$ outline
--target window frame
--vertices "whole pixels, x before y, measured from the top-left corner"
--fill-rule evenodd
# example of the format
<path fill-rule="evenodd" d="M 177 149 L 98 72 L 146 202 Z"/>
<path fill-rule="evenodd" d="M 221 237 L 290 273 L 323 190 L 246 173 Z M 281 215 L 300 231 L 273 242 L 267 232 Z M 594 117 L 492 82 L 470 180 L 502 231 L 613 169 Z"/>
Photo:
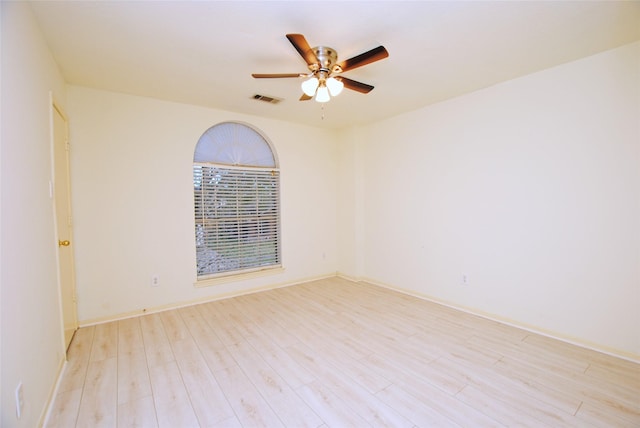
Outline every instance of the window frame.
<path fill-rule="evenodd" d="M 260 132 L 248 124 L 237 122 L 223 122 L 210 128 L 202 135 L 195 150 L 211 130 L 218 126 L 243 126 L 256 133 L 273 155 L 273 166 L 257 166 L 204 161 L 200 160 L 192 162 L 193 200 L 196 280 L 194 286 L 205 286 L 283 272 L 281 230 L 280 171 L 276 152 L 268 139 Z M 250 264 L 254 258 L 255 265 L 241 266 L 237 269 L 228 269 L 205 272 L 201 270 L 201 251 L 214 251 L 216 258 L 225 244 L 214 243 L 206 250 L 203 242 L 213 237 L 213 241 L 217 241 L 224 236 L 219 229 L 221 222 L 232 223 L 236 221 L 236 238 L 238 242 L 250 234 L 241 235 L 239 223 L 254 222 L 248 229 L 255 237 L 238 246 L 236 250 L 240 252 L 240 257 L 231 260 L 239 263 L 246 262 Z M 211 184 L 210 202 L 204 202 L 203 173 L 200 174 L 200 188 L 197 184 L 198 177 L 195 172 L 199 169 L 202 173 L 204 167 L 211 171 L 220 170 L 225 177 L 230 176 L 229 180 L 225 185 L 234 182 L 240 190 L 234 200 L 228 199 L 230 192 L 220 197 L 217 183 Z M 274 204 L 275 213 L 268 215 L 272 218 L 265 223 L 260 222 L 260 210 L 261 202 L 259 193 L 261 184 L 268 187 L 270 182 L 265 172 L 274 177 L 274 187 L 273 194 L 267 190 L 267 210 L 270 210 L 269 205 Z M 267 228 L 264 236 L 269 237 L 267 247 L 271 245 L 275 247 L 274 252 L 260 253 L 260 241 L 263 223 Z M 259 259 L 264 253 L 273 259 L 273 263 L 261 264 Z M 212 208 L 217 213 L 205 220 L 206 212 Z M 240 208 L 240 200 L 250 200 L 249 204 Z M 248 189 L 247 183 L 253 184 L 250 192 L 241 193 Z M 229 209 L 222 208 L 225 201 L 230 202 Z M 205 223 L 214 224 L 208 231 Z M 217 262 L 211 258 L 206 261 L 212 264 Z M 206 144 L 218 144 L 209 140 Z M 225 140 L 224 145 L 228 146 L 229 142 Z M 230 189 L 225 186 L 224 192 Z M 211 205 L 207 210 L 206 203 Z"/>

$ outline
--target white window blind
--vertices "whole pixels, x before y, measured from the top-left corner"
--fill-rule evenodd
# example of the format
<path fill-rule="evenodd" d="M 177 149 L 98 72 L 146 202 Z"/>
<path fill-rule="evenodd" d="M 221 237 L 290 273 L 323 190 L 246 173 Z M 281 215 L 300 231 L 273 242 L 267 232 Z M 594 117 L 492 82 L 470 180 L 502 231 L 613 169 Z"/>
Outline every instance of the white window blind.
<path fill-rule="evenodd" d="M 197 272 L 199 279 L 227 272 L 256 270 L 280 265 L 279 228 L 279 171 L 273 168 L 239 167 L 206 163 L 194 163 L 193 170 Z"/>

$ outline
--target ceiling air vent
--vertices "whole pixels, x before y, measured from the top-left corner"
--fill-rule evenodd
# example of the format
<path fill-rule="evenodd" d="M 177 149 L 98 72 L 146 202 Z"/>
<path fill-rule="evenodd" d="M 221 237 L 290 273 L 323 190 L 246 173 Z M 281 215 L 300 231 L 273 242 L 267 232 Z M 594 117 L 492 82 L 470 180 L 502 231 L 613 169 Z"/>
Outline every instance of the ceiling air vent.
<path fill-rule="evenodd" d="M 273 104 L 276 104 L 283 100 L 281 99 L 264 95 L 257 94 L 253 96 L 253 99 Z"/>

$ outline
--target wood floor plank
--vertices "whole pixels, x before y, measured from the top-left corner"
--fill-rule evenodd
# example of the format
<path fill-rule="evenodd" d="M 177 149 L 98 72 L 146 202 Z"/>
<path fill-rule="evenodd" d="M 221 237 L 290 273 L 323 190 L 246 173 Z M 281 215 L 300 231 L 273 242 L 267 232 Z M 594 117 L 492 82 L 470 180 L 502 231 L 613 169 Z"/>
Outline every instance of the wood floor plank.
<path fill-rule="evenodd" d="M 495 401 L 504 403 L 511 408 L 517 409 L 519 413 L 533 419 L 538 420 L 550 426 L 572 426 L 577 422 L 573 416 L 577 408 L 570 408 L 567 412 L 542 400 L 536 389 L 526 388 L 508 378 L 498 376 L 482 367 L 474 367 L 459 361 L 455 361 L 445 358 L 438 360 L 448 372 L 456 372 L 468 379 L 468 385 L 488 396 L 492 397 Z"/>
<path fill-rule="evenodd" d="M 561 373 L 549 372 L 538 366 L 524 363 L 521 361 L 505 358 L 495 365 L 501 367 L 506 367 L 510 370 L 516 370 L 522 373 L 526 373 L 531 377 L 535 377 L 540 381 L 570 396 L 578 398 L 582 401 L 593 403 L 608 408 L 611 413 L 622 415 L 626 418 L 640 421 L 640 402 L 637 395 L 630 394 L 626 388 L 619 388 L 615 385 L 593 381 L 583 374 L 576 374 L 572 372 Z"/>
<path fill-rule="evenodd" d="M 454 394 L 460 391 L 467 384 L 457 378 L 450 373 L 441 370 L 426 363 L 412 363 L 406 360 L 402 360 L 393 357 L 395 354 L 376 355 L 367 356 L 364 361 L 372 371 L 376 372 L 395 383 L 400 380 L 411 378 L 426 382 L 450 394 Z"/>
<path fill-rule="evenodd" d="M 218 310 L 223 317 L 230 322 L 241 335 L 245 339 L 252 336 L 262 334 L 258 326 L 250 315 L 250 311 L 246 311 L 246 306 L 242 305 L 238 299 L 224 299 L 216 302 Z"/>
<path fill-rule="evenodd" d="M 128 401 L 118 405 L 118 420 L 117 424 L 119 427 L 142 428 L 151 428 L 158 427 L 158 425 L 153 398 L 152 396 L 147 396 L 137 399 Z"/>
<path fill-rule="evenodd" d="M 165 427 L 169 428 L 182 427 L 187 428 L 200 426 L 193 408 L 176 362 L 171 361 L 164 364 L 160 364 L 149 368 L 149 373 L 151 381 L 155 408 L 159 427 Z"/>
<path fill-rule="evenodd" d="M 504 377 L 517 384 L 516 388 L 534 396 L 538 398 L 542 401 L 546 402 L 568 413 L 573 414 L 578 410 L 583 402 L 581 398 L 576 394 L 572 394 L 560 386 L 544 382 L 544 377 L 538 376 L 532 373 L 503 364 L 501 360 L 494 366 L 494 370 L 497 377 Z"/>
<path fill-rule="evenodd" d="M 118 356 L 128 353 L 133 353 L 141 351 L 144 352 L 144 343 L 142 335 L 142 331 L 140 325 L 140 317 L 135 317 L 133 318 L 129 318 L 118 321 Z"/>
<path fill-rule="evenodd" d="M 416 425 L 423 427 L 459 427 L 459 425 L 449 418 L 427 405 L 418 398 L 414 396 L 404 389 L 395 384 L 377 393 L 378 398 L 382 400 Z"/>
<path fill-rule="evenodd" d="M 456 398 L 499 422 L 502 425 L 507 426 L 528 427 L 533 428 L 546 427 L 553 428 L 553 425 L 549 425 L 539 420 L 534 418 L 511 405 L 501 401 L 479 389 L 468 384 L 464 389 L 457 394 Z"/>
<path fill-rule="evenodd" d="M 230 418 L 229 418 L 222 421 L 216 425 L 216 428 L 243 428 L 243 427 L 239 420 L 235 416 Z"/>
<path fill-rule="evenodd" d="M 180 315 L 180 312 L 176 310 L 164 311 L 159 314 L 166 336 L 170 343 L 179 341 L 191 336 L 190 333 L 185 323 Z"/>
<path fill-rule="evenodd" d="M 280 427 L 284 426 L 281 421 L 248 378 L 238 366 L 233 366 L 215 372 L 214 375 L 224 392 L 238 419 L 243 426 L 252 427 Z"/>
<path fill-rule="evenodd" d="M 616 381 L 622 381 L 623 384 L 627 385 L 635 390 L 640 390 L 640 365 L 637 363 L 567 343 L 545 336 L 534 334 L 529 334 L 524 341 L 528 344 L 536 345 L 536 349 L 548 352 L 558 353 L 563 356 L 586 361 L 590 364 L 587 372 L 594 369 L 599 369 L 603 375 L 602 379 L 610 379 L 612 375 L 616 377 Z"/>
<path fill-rule="evenodd" d="M 173 361 L 174 358 L 169 341 L 166 334 L 159 314 L 151 314 L 140 317 L 140 323 L 144 344 L 145 354 L 147 359 L 147 363 L 150 369 L 157 366 L 161 366 Z"/>
<path fill-rule="evenodd" d="M 117 356 L 118 326 L 118 322 L 110 322 L 108 323 L 100 324 L 95 326 L 95 330 L 93 342 L 91 350 L 90 361 L 98 361 Z"/>
<path fill-rule="evenodd" d="M 81 399 L 77 422 L 77 426 L 82 427 L 112 427 L 117 425 L 117 357 L 90 361 Z"/>
<path fill-rule="evenodd" d="M 327 385 L 335 395 L 339 397 L 353 411 L 373 426 L 398 427 L 409 427 L 414 426 L 412 422 L 398 412 L 361 384 L 347 377 L 341 376 L 336 373 L 330 373 L 323 375 L 323 383 Z M 376 388 L 376 392 L 383 390 Z M 392 385 L 387 383 L 388 386 Z"/>
<path fill-rule="evenodd" d="M 414 349 L 427 348 L 434 360 L 443 356 L 456 355 L 483 365 L 491 366 L 501 359 L 503 355 L 494 350 L 483 347 L 473 345 L 462 339 L 453 338 L 446 334 L 442 334 L 442 330 L 427 333 L 425 332 L 419 333 L 406 339 L 408 346 L 413 345 Z"/>
<path fill-rule="evenodd" d="M 263 311 L 264 306 L 260 302 L 258 298 L 254 300 L 249 298 L 251 296 L 241 296 L 244 298 L 242 302 L 250 307 L 256 305 L 259 310 L 251 311 L 247 314 L 248 316 L 259 330 L 247 338 L 265 336 L 277 344 L 284 347 L 297 343 L 298 339 L 288 331 L 282 327 L 278 322 L 271 318 L 270 311 Z"/>
<path fill-rule="evenodd" d="M 537 348 L 534 353 L 530 348 L 521 344 L 521 341 L 516 343 L 488 336 L 480 336 L 476 335 L 467 341 L 476 346 L 494 350 L 508 357 L 542 367 L 551 372 L 562 373 L 570 373 L 583 374 L 588 367 L 588 363 L 580 360 L 574 360 L 553 354 L 541 352 Z"/>
<path fill-rule="evenodd" d="M 188 393 L 194 410 L 201 426 L 205 427 L 216 426 L 218 423 L 235 416 L 223 392 L 219 386 L 194 340 L 189 337 L 171 344 L 185 386 Z"/>
<path fill-rule="evenodd" d="M 398 387 L 405 391 L 433 410 L 449 419 L 462 427 L 492 427 L 500 425 L 497 421 L 487 416 L 480 411 L 455 398 L 455 396 L 436 387 L 430 383 L 414 377 L 405 376 L 395 383 Z"/>
<path fill-rule="evenodd" d="M 275 368 L 284 381 L 292 388 L 296 388 L 307 383 L 313 382 L 317 378 L 310 372 L 295 361 L 291 357 L 287 352 L 276 343 L 262 337 L 252 337 L 247 340 L 256 351 L 271 367 Z"/>
<path fill-rule="evenodd" d="M 628 390 L 632 395 L 640 396 L 640 368 L 636 368 L 626 369 L 618 367 L 613 367 L 609 365 L 603 365 L 593 362 L 585 372 L 586 376 L 594 378 L 601 382 L 606 382 Z"/>
<path fill-rule="evenodd" d="M 270 395 L 266 400 L 270 406 L 285 426 L 290 427 L 302 428 L 306 427 L 311 428 L 319 427 L 324 422 L 303 400 L 303 399 L 290 388 L 286 388 L 282 393 Z"/>
<path fill-rule="evenodd" d="M 597 403 L 584 402 L 576 414 L 576 418 L 589 424 L 598 427 L 606 428 L 613 427 L 627 427 L 631 428 L 640 426 L 640 418 L 627 412 L 620 412 L 610 406 L 604 406 Z"/>
<path fill-rule="evenodd" d="M 183 307 L 177 310 L 180 314 L 191 335 L 202 348 L 205 344 L 207 349 L 224 349 L 225 345 L 210 326 L 199 311 L 197 306 Z"/>
<path fill-rule="evenodd" d="M 246 340 L 229 346 L 229 351 L 247 377 L 253 384 L 263 397 L 269 397 L 270 395 L 281 394 L 289 388 L 285 381 L 281 377 L 256 351 Z"/>
<path fill-rule="evenodd" d="M 199 349 L 211 372 L 237 365 L 235 361 L 227 349 L 214 330 L 202 316 L 201 312 L 195 307 L 178 309 L 184 321 Z"/>
<path fill-rule="evenodd" d="M 149 376 L 146 358 L 144 350 L 123 353 L 118 356 L 117 363 L 117 384 L 118 404 L 123 404 L 127 402 L 141 399 L 152 395 L 152 391 Z"/>
<path fill-rule="evenodd" d="M 72 427 L 76 426 L 77 418 L 83 391 L 82 387 L 74 390 L 69 390 L 57 393 L 55 399 L 46 428 L 59 428 Z"/>
<path fill-rule="evenodd" d="M 355 374 L 347 369 L 354 361 L 344 364 L 337 363 L 327 353 L 323 353 L 321 358 L 314 356 L 314 351 L 302 345 L 295 345 L 288 349 L 292 356 L 310 371 L 317 374 L 319 381 L 315 381 L 307 385 L 317 385 L 310 388 L 300 387 L 298 391 L 305 391 L 307 398 L 317 400 L 323 396 L 323 401 L 317 401 L 309 402 L 310 405 L 322 406 L 328 400 L 335 400 L 331 397 L 338 397 L 348 408 L 350 412 L 354 412 L 367 422 L 375 426 L 412 426 L 409 421 L 377 398 L 371 390 L 378 391 L 384 388 L 377 386 L 369 389 L 365 387 L 371 383 L 363 380 L 360 373 Z M 366 376 L 369 380 L 376 377 L 384 383 L 385 387 L 391 384 L 381 376 L 371 373 Z M 318 384 L 321 384 L 327 388 L 319 388 Z"/>
<path fill-rule="evenodd" d="M 369 425 L 366 421 L 358 415 L 341 399 L 319 381 L 314 381 L 310 383 L 302 386 L 296 390 L 298 394 L 318 415 L 322 415 L 322 418 L 328 426 L 339 427 L 363 427 Z"/>
<path fill-rule="evenodd" d="M 392 384 L 390 380 L 370 370 L 365 362 L 360 359 L 355 359 L 347 357 L 341 352 L 343 348 L 339 346 L 328 346 L 323 349 L 322 354 L 326 362 L 340 368 L 340 372 L 351 379 L 356 383 L 363 387 L 372 394 L 386 388 Z"/>
<path fill-rule="evenodd" d="M 199 305 L 197 308 L 210 327 L 220 339 L 224 345 L 229 345 L 244 340 L 245 338 L 232 320 L 227 319 L 220 310 L 220 306 L 218 301 Z"/>

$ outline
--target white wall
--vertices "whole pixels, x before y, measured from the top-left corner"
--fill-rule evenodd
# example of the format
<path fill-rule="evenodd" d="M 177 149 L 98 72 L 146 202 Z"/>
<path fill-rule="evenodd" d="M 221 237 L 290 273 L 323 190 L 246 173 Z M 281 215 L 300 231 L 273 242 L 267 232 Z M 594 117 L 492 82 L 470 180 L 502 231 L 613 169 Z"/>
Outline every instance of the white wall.
<path fill-rule="evenodd" d="M 365 258 L 364 275 L 373 281 L 407 289 L 440 300 L 618 352 L 640 356 L 640 124 L 640 43 L 634 44 L 501 84 L 370 126 L 364 131 L 364 205 L 365 242 L 360 248 Z M 462 274 L 468 275 L 469 286 L 461 286 Z"/>
<path fill-rule="evenodd" d="M 1 341 L 1 396 L 0 425 L 4 427 L 35 427 L 42 419 L 47 400 L 52 391 L 63 360 L 64 352 L 58 294 L 55 235 L 52 201 L 49 196 L 49 181 L 51 177 L 50 103 L 49 92 L 53 91 L 56 101 L 64 106 L 64 84 L 33 18 L 28 4 L 23 2 L 1 2 L 2 14 L 2 41 L 1 202 L 2 209 L 1 228 L 1 294 Z M 24 398 L 24 411 L 20 420 L 16 419 L 14 392 L 20 380 L 23 384 Z"/>
<path fill-rule="evenodd" d="M 363 185 L 362 143 L 360 137 L 361 132 L 359 127 L 355 127 L 339 132 L 338 181 L 337 203 L 338 211 L 337 235 L 338 241 L 338 273 L 352 279 L 357 279 L 363 275 L 363 253 L 359 250 L 362 248 L 364 229 L 362 219 L 364 214 L 363 209 L 364 200 Z"/>
<path fill-rule="evenodd" d="M 336 186 L 337 143 L 331 132 L 262 118 L 78 87 L 69 86 L 68 94 L 71 140 L 72 187 L 79 315 L 81 323 L 138 311 L 187 302 L 269 285 L 287 283 L 334 274 L 337 268 L 336 229 Z M 195 257 L 193 221 L 192 159 L 195 146 L 202 133 L 215 124 L 230 120 L 244 121 L 261 130 L 273 143 L 280 161 L 281 173 L 283 274 L 195 289 Z M 160 276 L 160 287 L 150 287 L 150 277 L 155 274 Z"/>

